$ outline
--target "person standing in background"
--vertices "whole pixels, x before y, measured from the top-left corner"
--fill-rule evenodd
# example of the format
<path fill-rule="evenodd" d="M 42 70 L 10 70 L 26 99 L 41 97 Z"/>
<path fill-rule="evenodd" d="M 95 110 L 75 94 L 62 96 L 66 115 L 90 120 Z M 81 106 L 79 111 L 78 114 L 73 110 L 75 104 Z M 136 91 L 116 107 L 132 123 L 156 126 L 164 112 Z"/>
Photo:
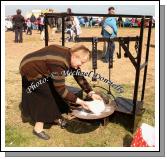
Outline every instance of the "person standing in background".
<path fill-rule="evenodd" d="M 24 22 L 25 22 L 24 18 L 21 14 L 21 10 L 19 9 L 18 8 L 16 12 L 17 14 L 18 15 L 14 15 L 12 21 L 14 25 L 15 37 L 15 38 L 14 42 L 17 43 L 22 43 L 23 41 L 22 33 L 23 27 Z"/>
<path fill-rule="evenodd" d="M 37 21 L 38 19 L 38 28 L 40 32 L 40 35 L 44 29 L 44 16 L 42 12 L 41 14 L 38 18 Z"/>
<path fill-rule="evenodd" d="M 89 25 L 89 21 L 87 16 L 82 17 L 84 18 L 85 26 L 86 27 L 90 26 Z"/>
<path fill-rule="evenodd" d="M 93 23 L 93 17 L 89 17 L 89 25 L 92 29 Z"/>
<path fill-rule="evenodd" d="M 65 19 L 65 32 L 70 36 L 66 38 L 67 43 L 68 42 L 73 41 L 74 37 L 74 32 L 73 25 L 74 17 L 69 14 L 72 14 L 72 12 L 71 8 L 67 8 L 67 14 L 68 14 L 66 18 Z"/>
<path fill-rule="evenodd" d="M 117 23 L 115 17 L 108 17 L 104 19 L 102 25 L 102 31 L 101 33 L 104 38 L 115 38 L 117 35 L 117 31 L 118 31 L 117 27 Z M 107 63 L 109 62 L 109 58 L 113 59 L 113 55 L 115 50 L 115 44 L 112 40 L 111 42 L 108 42 L 107 45 L 107 50 L 105 51 L 104 58 L 104 62 Z M 112 15 L 115 14 L 115 9 L 114 7 L 110 7 L 109 9 L 108 7 L 108 14 Z"/>
<path fill-rule="evenodd" d="M 71 28 L 73 23 L 73 16 L 67 15 L 67 17 L 65 19 L 65 28 Z M 67 14 L 72 14 L 72 12 L 71 8 L 68 8 L 67 10 Z"/>
<path fill-rule="evenodd" d="M 30 32 L 30 35 L 32 35 L 32 24 L 29 18 L 27 20 L 27 36 Z"/>
<path fill-rule="evenodd" d="M 30 20 L 32 24 L 32 29 L 35 30 L 36 28 L 35 21 L 36 23 L 36 18 L 34 14 L 32 14 L 30 18 Z"/>

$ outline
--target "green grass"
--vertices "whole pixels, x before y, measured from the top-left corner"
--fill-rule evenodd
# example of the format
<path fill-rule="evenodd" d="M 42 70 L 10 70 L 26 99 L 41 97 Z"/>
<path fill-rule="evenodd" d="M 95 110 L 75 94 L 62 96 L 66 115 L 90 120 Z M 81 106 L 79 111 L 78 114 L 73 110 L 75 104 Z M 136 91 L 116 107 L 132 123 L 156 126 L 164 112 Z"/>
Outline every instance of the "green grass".
<path fill-rule="evenodd" d="M 12 126 L 6 125 L 5 130 L 6 131 L 5 138 L 6 145 L 7 147 L 20 146 L 24 143 L 24 144 L 28 144 L 29 138 L 28 136 L 24 136 L 26 135 L 20 131 L 19 128 L 14 127 L 16 126 Z"/>

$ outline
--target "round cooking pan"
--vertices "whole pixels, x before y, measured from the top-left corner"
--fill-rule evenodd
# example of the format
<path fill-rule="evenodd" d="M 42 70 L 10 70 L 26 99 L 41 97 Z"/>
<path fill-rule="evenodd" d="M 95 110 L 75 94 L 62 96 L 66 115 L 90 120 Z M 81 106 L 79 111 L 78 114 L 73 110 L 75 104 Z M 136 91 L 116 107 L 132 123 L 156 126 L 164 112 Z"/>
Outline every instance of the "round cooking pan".
<path fill-rule="evenodd" d="M 82 108 L 77 108 L 77 107 L 72 110 L 72 115 L 73 115 L 78 118 L 81 119 L 85 119 L 89 120 L 94 119 L 101 119 L 106 117 L 109 116 L 114 113 L 115 109 L 115 102 L 113 101 L 109 104 L 105 104 L 105 110 L 99 114 L 95 114 Z"/>

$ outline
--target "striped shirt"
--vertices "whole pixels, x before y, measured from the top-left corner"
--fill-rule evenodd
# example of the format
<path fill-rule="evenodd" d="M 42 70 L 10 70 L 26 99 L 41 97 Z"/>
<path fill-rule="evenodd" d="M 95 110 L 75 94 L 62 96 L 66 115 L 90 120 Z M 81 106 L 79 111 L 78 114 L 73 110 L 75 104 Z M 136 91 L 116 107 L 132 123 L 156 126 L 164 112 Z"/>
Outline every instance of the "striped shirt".
<path fill-rule="evenodd" d="M 71 57 L 70 48 L 64 47 L 57 45 L 50 45 L 27 55 L 23 58 L 20 64 L 20 72 L 21 76 L 25 76 L 29 81 L 36 80 L 37 80 L 44 77 L 48 77 L 52 74 L 53 84 L 57 92 L 67 101 L 69 101 L 75 103 L 77 98 L 77 96 L 70 92 L 68 90 L 65 85 L 65 75 L 61 73 L 70 69 L 75 70 L 75 69 L 70 67 Z M 74 78 L 83 90 L 87 93 L 88 93 L 93 90 L 92 89 L 86 79 L 82 76 L 73 76 Z"/>

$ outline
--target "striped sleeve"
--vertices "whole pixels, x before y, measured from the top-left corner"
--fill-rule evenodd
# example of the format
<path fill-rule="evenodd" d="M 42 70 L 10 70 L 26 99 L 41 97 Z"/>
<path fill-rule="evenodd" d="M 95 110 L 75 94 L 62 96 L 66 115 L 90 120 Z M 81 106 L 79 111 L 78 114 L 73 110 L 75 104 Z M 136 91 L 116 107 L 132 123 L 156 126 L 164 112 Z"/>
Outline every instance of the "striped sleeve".
<path fill-rule="evenodd" d="M 93 90 L 87 81 L 84 77 L 85 76 L 74 75 L 73 76 L 76 81 L 80 86 L 87 94 L 91 91 L 93 91 Z M 71 69 L 76 71 L 78 69 Z M 79 70 L 81 71 L 80 68 Z"/>
<path fill-rule="evenodd" d="M 64 71 L 64 68 L 52 64 L 52 65 L 49 66 L 52 71 L 51 73 L 51 77 L 53 81 L 53 84 L 56 90 L 61 96 L 64 100 L 69 101 L 75 103 L 77 99 L 77 96 L 75 95 L 66 88 L 65 83 L 65 75 L 61 73 Z"/>

